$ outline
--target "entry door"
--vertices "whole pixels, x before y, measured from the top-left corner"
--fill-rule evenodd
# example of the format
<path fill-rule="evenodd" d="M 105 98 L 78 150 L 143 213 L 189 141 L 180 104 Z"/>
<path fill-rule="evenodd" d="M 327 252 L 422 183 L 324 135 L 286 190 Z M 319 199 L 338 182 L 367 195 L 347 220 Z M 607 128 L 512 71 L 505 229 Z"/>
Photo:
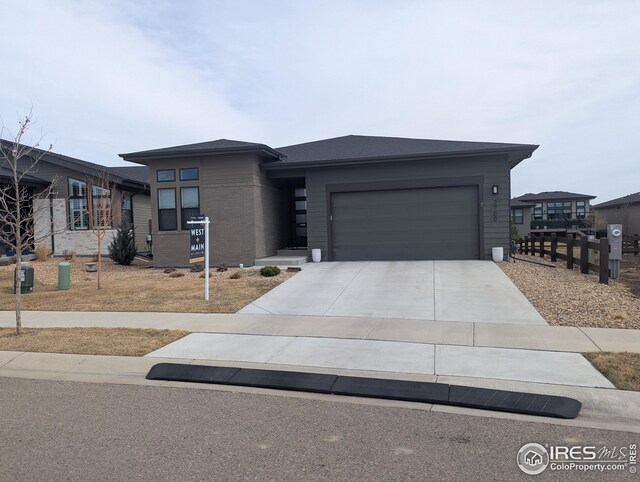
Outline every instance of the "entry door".
<path fill-rule="evenodd" d="M 292 198 L 291 203 L 292 209 L 291 220 L 291 231 L 292 247 L 307 247 L 307 212 L 306 189 L 304 186 L 297 186 L 292 189 Z"/>

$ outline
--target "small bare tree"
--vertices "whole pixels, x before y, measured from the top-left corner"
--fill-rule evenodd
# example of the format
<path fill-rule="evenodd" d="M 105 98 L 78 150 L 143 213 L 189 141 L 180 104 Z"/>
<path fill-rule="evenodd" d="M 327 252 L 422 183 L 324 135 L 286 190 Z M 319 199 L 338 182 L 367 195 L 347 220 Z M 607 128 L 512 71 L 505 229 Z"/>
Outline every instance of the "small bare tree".
<path fill-rule="evenodd" d="M 109 173 L 105 170 L 99 172 L 95 180 L 86 183 L 91 186 L 87 191 L 87 209 L 90 229 L 95 237 L 97 245 L 97 288 L 101 290 L 102 252 L 102 246 L 108 232 L 112 230 L 112 226 L 115 219 L 114 212 L 117 208 L 114 202 L 116 198 L 116 184 L 110 181 Z"/>
<path fill-rule="evenodd" d="M 10 140 L 2 140 L 6 130 L 3 124 L 0 130 L 0 167 L 8 173 L 8 181 L 0 184 L 0 241 L 15 252 L 16 262 L 16 269 L 20 269 L 23 250 L 34 245 L 42 239 L 36 239 L 35 220 L 49 210 L 48 204 L 40 201 L 50 198 L 53 194 L 57 178 L 53 179 L 47 187 L 37 192 L 33 188 L 26 185 L 29 177 L 37 172 L 38 162 L 53 149 L 51 145 L 45 150 L 39 149 L 39 142 L 32 147 L 23 144 L 23 139 L 33 122 L 32 110 L 28 114 L 18 119 L 18 130 L 14 136 L 8 131 Z M 20 334 L 22 329 L 21 310 L 21 300 L 22 278 L 18 275 L 15 280 L 16 334 Z M 41 238 L 47 237 L 51 233 L 45 233 Z"/>

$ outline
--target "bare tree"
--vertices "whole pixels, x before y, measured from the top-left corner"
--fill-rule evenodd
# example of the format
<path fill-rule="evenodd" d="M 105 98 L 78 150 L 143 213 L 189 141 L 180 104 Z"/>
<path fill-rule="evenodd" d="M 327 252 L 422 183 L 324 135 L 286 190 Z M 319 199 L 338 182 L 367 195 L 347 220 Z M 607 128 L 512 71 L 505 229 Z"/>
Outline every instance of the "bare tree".
<path fill-rule="evenodd" d="M 15 252 L 16 262 L 16 269 L 20 269 L 23 250 L 34 245 L 41 239 L 36 239 L 35 220 L 49 209 L 48 204 L 38 201 L 50 198 L 54 193 L 54 189 L 57 179 L 53 179 L 46 188 L 36 192 L 33 187 L 27 186 L 30 175 L 36 174 L 38 162 L 53 149 L 51 144 L 46 150 L 39 149 L 39 142 L 32 147 L 23 144 L 23 139 L 33 122 L 32 110 L 26 115 L 19 118 L 17 134 L 13 135 L 7 130 L 10 136 L 10 140 L 2 140 L 6 130 L 3 124 L 0 130 L 0 167 L 9 174 L 9 181 L 0 186 L 0 241 Z M 21 310 L 21 297 L 22 281 L 21 276 L 16 276 L 15 285 L 16 327 L 16 334 L 20 334 L 22 329 Z M 46 237 L 50 233 L 46 233 L 42 238 Z"/>
<path fill-rule="evenodd" d="M 91 184 L 86 194 L 87 198 L 87 209 L 89 220 L 89 226 L 96 239 L 97 245 L 97 288 L 101 290 L 102 252 L 102 248 L 103 242 L 108 232 L 112 230 L 112 226 L 114 221 L 114 211 L 117 207 L 114 202 L 116 198 L 116 184 L 110 181 L 109 174 L 106 170 L 102 170 Z"/>

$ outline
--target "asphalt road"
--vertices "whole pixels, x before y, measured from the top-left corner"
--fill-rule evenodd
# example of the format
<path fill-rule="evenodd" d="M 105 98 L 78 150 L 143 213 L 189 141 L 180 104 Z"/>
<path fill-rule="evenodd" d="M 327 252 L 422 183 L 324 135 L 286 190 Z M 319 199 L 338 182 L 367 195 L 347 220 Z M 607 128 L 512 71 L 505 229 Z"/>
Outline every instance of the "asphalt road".
<path fill-rule="evenodd" d="M 236 480 L 254 479 L 277 480 L 511 480 L 528 477 L 520 472 L 515 461 L 518 450 L 525 443 L 620 445 L 640 442 L 636 434 L 431 412 L 404 408 L 363 405 L 331 401 L 207 390 L 0 378 L 0 481 L 36 480 Z M 613 480 L 638 479 L 628 473 L 587 474 L 574 472 L 551 473 L 547 470 L 539 479 Z"/>

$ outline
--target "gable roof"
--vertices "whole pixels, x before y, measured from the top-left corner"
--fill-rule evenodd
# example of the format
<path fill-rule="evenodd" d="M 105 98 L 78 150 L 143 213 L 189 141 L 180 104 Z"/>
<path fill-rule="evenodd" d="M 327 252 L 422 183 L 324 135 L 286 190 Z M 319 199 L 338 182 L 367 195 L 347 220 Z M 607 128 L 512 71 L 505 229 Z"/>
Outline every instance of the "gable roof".
<path fill-rule="evenodd" d="M 596 196 L 585 194 L 581 194 L 562 191 L 546 191 L 548 192 L 534 193 L 529 193 L 513 198 L 520 201 L 543 201 L 547 200 L 568 199 L 594 199 Z"/>
<path fill-rule="evenodd" d="M 32 174 L 23 175 L 22 182 L 26 184 L 43 185 L 48 185 L 49 181 L 38 177 Z M 13 171 L 4 167 L 0 166 L 0 180 L 5 179 L 9 180 L 13 179 Z"/>
<path fill-rule="evenodd" d="M 353 135 L 339 137 L 276 148 L 286 156 L 283 160 L 283 164 L 301 163 L 305 164 L 385 159 L 439 157 L 479 154 L 502 152 L 511 153 L 520 152 L 523 156 L 517 155 L 513 158 L 519 162 L 529 156 L 538 146 L 536 145 L 442 140 L 388 137 Z M 281 166 L 273 165 L 269 168 L 276 168 Z"/>
<path fill-rule="evenodd" d="M 620 206 L 632 204 L 636 204 L 640 203 L 640 192 L 638 192 L 608 201 L 592 206 L 594 209 Z"/>
<path fill-rule="evenodd" d="M 142 164 L 151 159 L 178 157 L 189 157 L 207 155 L 218 155 L 249 152 L 261 153 L 274 158 L 279 159 L 282 155 L 270 147 L 264 144 L 232 140 L 224 139 L 219 140 L 155 149 L 123 154 L 118 154 L 121 158 Z"/>
<path fill-rule="evenodd" d="M 132 169 L 149 169 L 141 166 L 124 167 L 124 170 L 115 170 L 116 168 L 105 166 L 64 155 L 50 151 L 43 150 L 35 147 L 29 147 L 34 156 L 41 156 L 41 162 L 45 162 L 74 170 L 89 176 L 93 176 L 102 171 L 106 171 L 114 178 L 113 181 L 120 184 L 124 184 L 131 183 L 135 185 L 141 185 L 148 184 L 148 173 L 146 176 L 147 181 L 139 180 L 142 176 L 140 171 L 135 171 Z M 13 145 L 12 141 L 0 139 L 0 143 L 5 144 Z M 37 180 L 47 182 L 51 181 L 33 176 Z"/>

